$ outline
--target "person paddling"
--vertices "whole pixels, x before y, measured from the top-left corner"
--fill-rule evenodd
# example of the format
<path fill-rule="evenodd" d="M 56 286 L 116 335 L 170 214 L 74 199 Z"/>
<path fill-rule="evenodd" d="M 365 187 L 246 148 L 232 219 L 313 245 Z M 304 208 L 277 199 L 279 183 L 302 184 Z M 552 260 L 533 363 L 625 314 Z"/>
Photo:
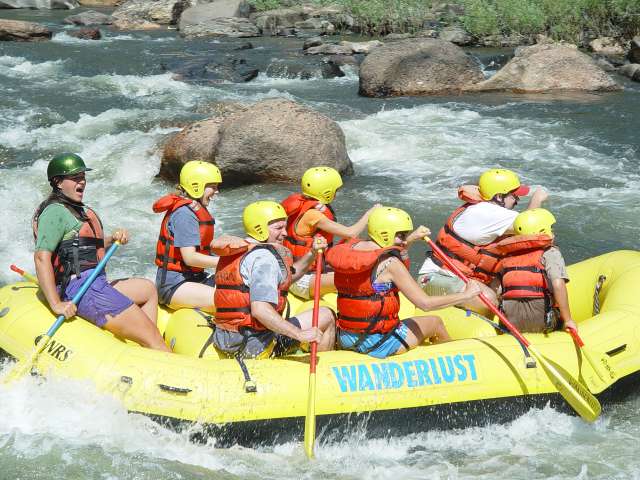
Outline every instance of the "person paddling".
<path fill-rule="evenodd" d="M 520 213 L 516 218 L 513 225 L 515 235 L 502 240 L 495 245 L 494 249 L 503 257 L 498 264 L 496 271 L 501 283 L 502 300 L 500 308 L 512 324 L 521 332 L 546 333 L 560 328 L 577 328 L 570 311 L 566 284 L 569 280 L 564 260 L 559 248 L 554 243 L 553 227 L 557 219 L 548 210 L 537 208 Z"/>
<path fill-rule="evenodd" d="M 76 306 L 70 301 L 96 266 L 112 242 L 128 243 L 128 232 L 124 229 L 116 229 L 111 236 L 104 237 L 102 224 L 97 214 L 82 203 L 87 185 L 86 174 L 90 170 L 78 154 L 64 153 L 54 157 L 48 164 L 47 175 L 52 191 L 48 198 L 39 205 L 33 217 L 32 226 L 36 242 L 34 260 L 39 285 L 52 311 L 56 314 L 71 318 L 76 314 L 119 337 L 132 340 L 143 346 L 164 351 L 170 351 L 156 327 L 157 313 L 157 294 L 152 282 L 145 279 L 131 278 L 108 282 L 104 272 L 98 276 Z"/>
<path fill-rule="evenodd" d="M 399 292 L 403 293 L 416 307 L 427 311 L 447 307 L 473 298 L 480 293 L 480 284 L 474 280 L 468 283 L 463 292 L 445 296 L 428 296 L 410 274 L 407 248 L 411 243 L 425 238 L 431 232 L 425 227 L 420 225 L 414 232 L 412 219 L 405 211 L 390 207 L 380 207 L 373 211 L 368 220 L 368 240 L 352 239 L 341 243 L 328 251 L 327 261 L 335 271 L 335 283 L 338 293 L 337 306 L 338 310 L 337 335 L 340 348 L 355 351 L 379 358 L 402 353 L 419 345 L 426 339 L 435 344 L 451 340 L 440 316 L 415 316 L 404 320 L 399 319 L 400 301 Z"/>
<path fill-rule="evenodd" d="M 366 227 L 366 223 L 370 213 L 377 205 L 368 210 L 356 223 L 350 226 L 346 226 L 337 222 L 335 213 L 331 205 L 337 191 L 343 184 L 341 176 L 338 171 L 331 167 L 321 166 L 308 169 L 303 175 L 301 181 L 302 193 L 294 193 L 281 202 L 287 214 L 286 235 L 283 244 L 293 252 L 294 260 L 300 259 L 310 251 L 314 236 L 320 233 L 327 241 L 330 248 L 333 244 L 334 235 L 344 238 L 357 237 Z M 313 298 L 314 293 L 313 289 L 315 280 L 315 262 L 311 262 L 308 272 L 291 285 L 290 292 L 304 299 Z M 321 294 L 334 292 L 333 272 L 328 271 L 325 264 L 323 268 L 321 283 Z"/>
<path fill-rule="evenodd" d="M 504 169 L 491 169 L 481 175 L 477 186 L 466 186 L 459 188 L 458 196 L 464 203 L 451 214 L 438 234 L 436 243 L 440 248 L 467 277 L 475 279 L 482 283 L 482 292 L 497 306 L 495 274 L 494 270 L 499 258 L 490 248 L 505 235 L 513 234 L 513 223 L 518 214 L 514 209 L 521 197 L 528 195 L 531 187 L 522 184 L 514 172 Z M 465 283 L 453 273 L 435 256 L 428 256 L 419 271 L 419 280 L 426 292 L 432 295 L 462 292 Z M 545 190 L 537 189 L 532 195 L 527 208 L 539 208 L 548 196 Z M 487 315 L 488 310 L 478 297 L 459 305 Z"/>
<path fill-rule="evenodd" d="M 156 246 L 156 255 L 155 262 L 157 266 L 156 282 L 160 303 L 173 309 L 195 307 L 208 311 L 214 311 L 213 301 L 215 281 L 214 276 L 206 273 L 205 268 L 215 269 L 218 263 L 218 257 L 212 255 L 211 246 L 214 239 L 214 219 L 208 210 L 208 206 L 217 193 L 222 179 L 219 169 L 211 163 L 199 161 L 190 161 L 185 163 L 180 172 L 179 192 L 159 198 L 153 205 L 154 213 L 164 213 Z"/>
<path fill-rule="evenodd" d="M 287 296 L 289 286 L 306 272 L 317 252 L 327 246 L 326 238 L 319 236 L 314 238 L 310 251 L 295 262 L 289 249 L 282 245 L 286 231 L 286 212 L 280 204 L 272 201 L 259 201 L 248 205 L 243 211 L 243 223 L 247 237 L 244 245 L 230 244 L 225 247 L 217 247 L 213 250 L 221 256 L 216 270 L 215 315 L 216 328 L 213 340 L 216 347 L 227 354 L 244 358 L 261 358 L 284 355 L 293 350 L 301 343 L 318 342 L 318 351 L 333 350 L 335 338 L 335 320 L 332 310 L 326 307 L 320 307 L 318 328 L 312 328 L 312 309 L 293 316 L 289 315 Z"/>

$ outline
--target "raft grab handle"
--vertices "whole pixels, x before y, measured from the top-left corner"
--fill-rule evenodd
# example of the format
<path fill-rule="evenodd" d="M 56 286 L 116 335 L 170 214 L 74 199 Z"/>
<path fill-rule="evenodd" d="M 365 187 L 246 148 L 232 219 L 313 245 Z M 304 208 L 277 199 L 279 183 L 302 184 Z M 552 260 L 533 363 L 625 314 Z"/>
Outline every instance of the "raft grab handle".
<path fill-rule="evenodd" d="M 162 384 L 158 384 L 158 387 L 162 390 L 173 393 L 182 394 L 187 394 L 189 393 L 193 390 L 189 388 L 184 388 L 178 387 Z"/>

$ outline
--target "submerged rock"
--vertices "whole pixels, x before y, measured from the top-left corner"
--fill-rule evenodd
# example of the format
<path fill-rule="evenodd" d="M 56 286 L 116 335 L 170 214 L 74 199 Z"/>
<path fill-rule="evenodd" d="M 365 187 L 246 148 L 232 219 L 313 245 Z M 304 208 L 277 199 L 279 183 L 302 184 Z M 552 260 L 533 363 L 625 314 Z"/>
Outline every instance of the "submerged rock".
<path fill-rule="evenodd" d="M 259 73 L 259 69 L 252 66 L 243 58 L 239 58 L 229 55 L 223 56 L 215 56 L 211 58 L 188 61 L 173 70 L 176 79 L 198 83 L 227 83 L 225 82 L 240 83 L 247 82 L 255 78 Z"/>
<path fill-rule="evenodd" d="M 279 181 L 298 182 L 305 170 L 312 166 L 321 165 L 331 166 L 344 173 L 352 173 L 353 167 L 346 150 L 344 134 L 338 124 L 324 115 L 298 103 L 282 99 L 271 99 L 255 103 L 245 111 L 233 114 L 225 119 L 219 130 L 220 139 L 214 161 L 222 170 L 226 185 L 259 183 L 266 181 Z"/>
<path fill-rule="evenodd" d="M 464 87 L 480 81 L 484 78 L 478 64 L 471 59 L 461 48 L 451 43 L 440 40 L 423 38 L 400 40 L 389 43 L 375 49 L 365 58 L 360 67 L 360 95 L 375 97 L 407 95 L 423 95 L 444 94 L 461 91 Z"/>
<path fill-rule="evenodd" d="M 576 91 L 613 91 L 621 88 L 605 71 L 600 68 L 590 56 L 579 51 L 575 46 L 571 47 L 559 44 L 539 44 L 517 49 L 513 58 L 491 78 L 466 88 L 467 91 L 509 91 L 519 93 L 530 93 L 567 90 Z"/>
<path fill-rule="evenodd" d="M 77 38 L 87 40 L 100 40 L 102 37 L 100 30 L 97 28 L 85 28 L 81 29 L 75 30 L 68 32 L 68 35 Z"/>
<path fill-rule="evenodd" d="M 50 40 L 52 36 L 52 32 L 46 27 L 33 22 L 0 19 L 0 41 L 21 41 L 25 42 Z"/>
<path fill-rule="evenodd" d="M 112 19 L 111 16 L 98 12 L 92 10 L 88 10 L 79 14 L 66 17 L 63 22 L 67 24 L 88 26 L 89 25 L 107 25 L 112 23 Z"/>

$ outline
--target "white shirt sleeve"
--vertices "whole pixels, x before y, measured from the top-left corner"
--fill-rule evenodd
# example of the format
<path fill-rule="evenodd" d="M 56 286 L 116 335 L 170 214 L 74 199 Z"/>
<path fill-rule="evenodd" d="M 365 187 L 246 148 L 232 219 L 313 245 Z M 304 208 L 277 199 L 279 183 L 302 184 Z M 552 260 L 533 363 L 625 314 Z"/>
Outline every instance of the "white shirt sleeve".
<path fill-rule="evenodd" d="M 453 225 L 453 229 L 459 236 L 475 245 L 485 245 L 492 242 L 511 228 L 518 212 L 500 206 L 490 202 L 481 202 L 467 208 L 456 220 Z"/>

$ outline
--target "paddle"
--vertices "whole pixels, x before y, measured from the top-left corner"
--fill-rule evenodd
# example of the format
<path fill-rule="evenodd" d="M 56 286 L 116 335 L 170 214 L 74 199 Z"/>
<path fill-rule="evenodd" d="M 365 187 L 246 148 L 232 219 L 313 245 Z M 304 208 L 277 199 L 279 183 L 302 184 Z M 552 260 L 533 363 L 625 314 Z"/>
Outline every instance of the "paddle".
<path fill-rule="evenodd" d="M 502 323 L 530 352 L 542 366 L 544 371 L 558 391 L 578 414 L 586 421 L 592 422 L 597 419 L 601 411 L 601 406 L 597 399 L 581 384 L 567 372 L 559 367 L 551 364 L 549 360 L 542 356 L 538 350 L 511 324 L 505 316 L 482 292 L 480 297 L 484 304 L 499 318 Z M 429 244 L 433 251 L 447 267 L 451 269 L 459 278 L 468 284 L 469 280 L 429 237 L 425 237 L 425 241 Z"/>
<path fill-rule="evenodd" d="M 604 357 L 601 359 L 601 363 L 603 363 L 605 368 L 609 371 L 609 375 L 603 372 L 602 369 L 594 359 L 576 330 L 572 328 L 566 328 L 565 330 L 571 335 L 575 343 L 576 343 L 601 382 L 606 386 L 608 386 L 610 382 L 605 378 L 610 377 L 610 379 L 615 378 L 615 374 Z M 595 386 L 601 389 L 603 386 Z"/>
<path fill-rule="evenodd" d="M 15 265 L 11 264 L 10 267 L 11 270 L 17 273 L 23 277 L 28 281 L 33 283 L 38 284 L 37 278 L 34 276 L 26 272 Z"/>
<path fill-rule="evenodd" d="M 308 398 L 307 411 L 305 420 L 304 443 L 305 453 L 309 459 L 314 458 L 314 451 L 316 424 L 315 412 L 316 392 L 316 374 L 317 352 L 317 342 L 311 342 L 310 366 L 308 390 Z M 317 329 L 318 323 L 320 297 L 322 266 L 322 260 L 323 254 L 322 250 L 318 250 L 316 257 L 316 266 L 314 288 L 314 300 L 312 322 L 312 327 Z"/>
<path fill-rule="evenodd" d="M 29 358 L 24 362 L 18 363 L 15 368 L 4 377 L 3 383 L 8 383 L 19 378 L 31 370 L 39 355 L 46 347 L 48 343 L 65 320 L 65 315 L 60 315 L 45 334 L 40 338 Z M 120 244 L 118 242 L 114 242 L 105 254 L 103 258 L 98 264 L 83 284 L 71 301 L 76 306 L 80 300 L 103 269 Z"/>

